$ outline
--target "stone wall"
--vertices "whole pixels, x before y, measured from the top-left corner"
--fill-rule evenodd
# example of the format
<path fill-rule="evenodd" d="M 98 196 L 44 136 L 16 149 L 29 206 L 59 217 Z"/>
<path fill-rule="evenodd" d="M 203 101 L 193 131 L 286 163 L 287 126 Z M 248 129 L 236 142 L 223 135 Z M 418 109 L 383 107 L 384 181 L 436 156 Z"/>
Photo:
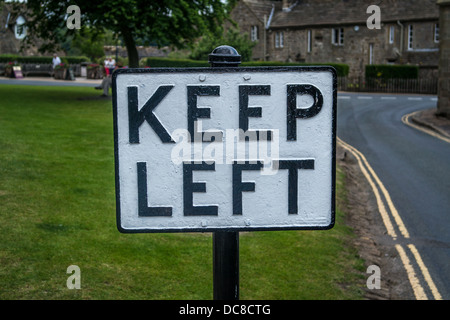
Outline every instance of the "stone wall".
<path fill-rule="evenodd" d="M 364 76 L 365 65 L 371 64 L 387 64 L 391 63 L 400 64 L 412 64 L 422 66 L 431 66 L 436 67 L 438 63 L 438 45 L 432 38 L 435 22 L 415 23 L 415 39 L 417 43 L 413 50 L 407 50 L 407 29 L 403 28 L 403 37 L 401 36 L 402 28 L 396 24 L 384 24 L 381 29 L 368 29 L 366 25 L 336 26 L 343 29 L 343 45 L 332 44 L 332 27 L 328 27 L 305 29 L 271 29 L 268 33 L 267 44 L 268 60 L 292 62 L 321 63 L 331 62 L 348 64 L 350 68 L 349 77 Z M 283 32 L 283 48 L 275 48 L 276 34 Z M 308 53 L 308 32 L 311 32 L 311 51 Z M 391 44 L 389 34 L 391 25 L 394 31 L 394 38 Z"/>
<path fill-rule="evenodd" d="M 255 13 L 251 11 L 249 7 L 240 0 L 232 12 L 232 17 L 233 21 L 238 22 L 239 29 L 241 34 L 245 33 L 250 41 L 251 27 L 256 25 L 258 29 L 258 38 L 252 52 L 252 60 L 263 61 L 264 59 L 264 34 L 265 30 L 264 21 L 264 16 L 258 18 Z M 229 24 L 227 27 L 231 27 Z"/>
<path fill-rule="evenodd" d="M 332 44 L 332 28 L 328 27 L 305 29 L 298 29 L 270 30 L 268 38 L 268 44 L 269 60 L 292 62 L 321 63 L 344 63 L 349 65 L 350 69 L 349 77 L 354 77 L 364 75 L 365 64 L 369 64 L 370 55 L 368 50 L 371 43 L 373 46 L 373 64 L 379 64 L 386 63 L 386 58 L 393 49 L 387 47 L 383 30 L 370 30 L 363 26 L 341 26 L 343 33 L 344 41 L 342 45 Z M 276 34 L 283 32 L 283 48 L 275 48 L 275 42 Z M 308 33 L 310 33 L 310 50 L 308 53 Z"/>
<path fill-rule="evenodd" d="M 250 34 L 251 26 L 258 25 L 259 35 L 259 41 L 253 51 L 253 60 L 264 60 L 264 51 L 266 60 L 273 61 L 319 63 L 344 63 L 350 66 L 349 77 L 356 77 L 364 76 L 365 66 L 371 63 L 376 64 L 410 64 L 437 69 L 439 54 L 439 43 L 434 38 L 434 32 L 438 19 L 431 16 L 414 20 L 401 17 L 397 21 L 393 18 L 388 21 L 381 19 L 381 29 L 368 29 L 365 21 L 353 24 L 349 23 L 342 23 L 338 20 L 318 25 L 304 25 L 301 20 L 297 26 L 284 27 L 273 24 L 266 32 L 266 39 L 264 47 L 264 26 L 262 21 L 269 12 L 263 13 L 254 11 L 254 2 L 247 0 L 245 5 L 244 1 L 239 1 L 237 6 L 233 11 L 233 20 L 237 22 L 241 31 Z M 344 45 L 332 45 L 332 28 L 342 28 L 344 32 Z M 413 37 L 412 48 L 408 48 L 409 24 L 413 25 Z M 276 47 L 275 39 L 281 32 L 283 36 L 283 47 Z M 289 10 L 283 12 L 283 6 L 278 6 L 275 15 L 280 14 L 289 18 Z M 311 30 L 311 51 L 308 50 L 308 30 Z M 284 0 L 283 4 L 286 8 L 292 3 Z M 393 32 L 393 40 L 390 39 L 391 27 Z M 422 74 L 434 74 L 425 70 Z"/>
<path fill-rule="evenodd" d="M 450 0 L 438 0 L 438 4 L 440 5 L 440 49 L 439 70 L 438 93 L 438 114 L 445 116 L 450 119 Z"/>

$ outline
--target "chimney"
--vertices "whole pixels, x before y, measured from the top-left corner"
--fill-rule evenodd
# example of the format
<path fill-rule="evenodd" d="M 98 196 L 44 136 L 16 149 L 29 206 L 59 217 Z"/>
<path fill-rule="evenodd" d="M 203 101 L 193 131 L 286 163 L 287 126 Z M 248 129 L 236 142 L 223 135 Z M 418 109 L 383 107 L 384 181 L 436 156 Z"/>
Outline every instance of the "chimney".
<path fill-rule="evenodd" d="M 285 12 L 290 12 L 295 5 L 296 5 L 298 1 L 292 0 L 282 0 L 282 10 Z"/>

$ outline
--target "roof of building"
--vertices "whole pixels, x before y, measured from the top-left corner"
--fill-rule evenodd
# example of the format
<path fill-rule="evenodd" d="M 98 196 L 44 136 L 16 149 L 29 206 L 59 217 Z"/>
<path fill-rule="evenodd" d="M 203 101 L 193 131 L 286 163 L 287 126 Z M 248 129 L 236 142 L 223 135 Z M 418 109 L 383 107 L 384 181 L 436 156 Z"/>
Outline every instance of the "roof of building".
<path fill-rule="evenodd" d="M 258 16 L 262 18 L 275 5 L 276 10 L 270 25 L 273 28 L 291 28 L 309 26 L 318 26 L 344 24 L 365 24 L 372 12 L 367 13 L 367 8 L 371 5 L 379 5 L 381 14 L 381 22 L 411 21 L 430 20 L 438 19 L 439 15 L 439 10 L 436 0 L 326 0 L 310 0 L 286 1 L 289 3 L 287 11 L 282 9 L 281 1 L 255 0 L 244 0 L 244 3 Z"/>
<path fill-rule="evenodd" d="M 264 22 L 264 16 L 269 17 L 273 9 L 277 10 L 281 10 L 281 2 L 279 1 L 265 0 L 245 0 L 241 2 L 248 7 L 261 22 Z"/>

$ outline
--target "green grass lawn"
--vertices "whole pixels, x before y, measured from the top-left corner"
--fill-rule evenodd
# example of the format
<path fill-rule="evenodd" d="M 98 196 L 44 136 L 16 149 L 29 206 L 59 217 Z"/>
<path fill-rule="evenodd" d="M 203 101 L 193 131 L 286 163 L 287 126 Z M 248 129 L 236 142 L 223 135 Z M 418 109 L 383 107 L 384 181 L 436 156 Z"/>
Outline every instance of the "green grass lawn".
<path fill-rule="evenodd" d="M 116 227 L 115 208 L 112 100 L 85 99 L 100 95 L 93 88 L 73 87 L 49 87 L 0 85 L 0 299 L 212 299 L 212 234 L 120 234 Z M 240 299 L 362 299 L 362 285 L 365 285 L 363 263 L 349 243 L 353 233 L 343 222 L 343 212 L 338 210 L 335 228 L 327 231 L 285 231 L 240 233 Z M 78 265 L 81 271 L 81 289 L 68 290 L 66 283 L 69 276 L 66 271 L 70 265 Z M 340 198 L 345 197 L 342 173 L 338 170 L 337 193 Z"/>

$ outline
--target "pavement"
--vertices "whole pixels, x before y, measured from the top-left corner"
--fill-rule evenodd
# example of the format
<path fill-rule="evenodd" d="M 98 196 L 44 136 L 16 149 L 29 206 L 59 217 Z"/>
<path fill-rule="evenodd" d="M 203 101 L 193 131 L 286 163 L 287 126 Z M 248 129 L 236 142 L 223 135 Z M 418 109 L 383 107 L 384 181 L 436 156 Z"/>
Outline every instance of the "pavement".
<path fill-rule="evenodd" d="M 66 80 L 56 79 L 52 77 L 36 77 L 32 76 L 34 77 L 25 77 L 21 79 L 2 77 L 0 77 L 0 79 L 7 79 L 19 81 L 29 80 L 40 81 L 54 82 L 63 83 L 83 83 L 90 84 L 94 83 L 96 84 L 101 83 L 102 79 L 88 79 L 85 77 L 75 77 L 75 80 Z"/>
<path fill-rule="evenodd" d="M 40 85 L 63 86 L 89 86 L 93 87 L 101 85 L 102 79 L 88 79 L 85 77 L 76 77 L 75 80 L 65 80 L 55 79 L 52 77 L 25 77 L 20 79 L 4 77 L 0 77 L 0 84 L 12 84 L 35 85 Z"/>
<path fill-rule="evenodd" d="M 450 138 L 450 119 L 440 116 L 436 116 L 437 109 L 433 108 L 431 109 L 427 109 L 422 111 L 416 112 L 410 116 L 411 121 L 420 126 L 430 129 L 434 131 L 438 134 L 447 138 Z"/>

